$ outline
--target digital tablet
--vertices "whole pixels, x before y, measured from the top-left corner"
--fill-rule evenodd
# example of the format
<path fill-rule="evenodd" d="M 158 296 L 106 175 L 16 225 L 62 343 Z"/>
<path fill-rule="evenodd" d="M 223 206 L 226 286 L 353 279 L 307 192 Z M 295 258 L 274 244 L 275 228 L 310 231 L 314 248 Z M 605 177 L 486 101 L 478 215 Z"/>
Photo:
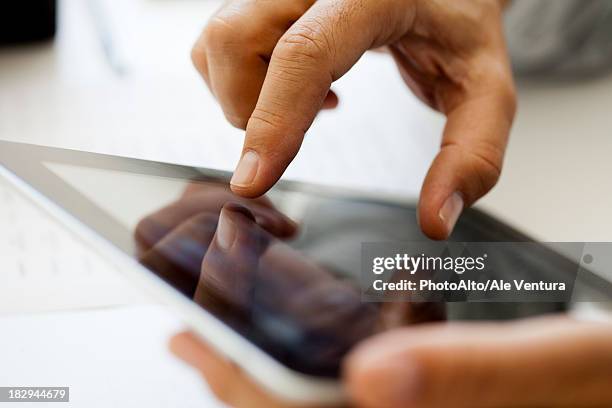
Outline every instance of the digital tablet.
<path fill-rule="evenodd" d="M 265 389 L 286 400 L 305 403 L 333 403 L 343 400 L 338 380 L 344 355 L 361 340 L 394 327 L 448 319 L 504 319 L 566 310 L 566 302 L 460 304 L 363 301 L 359 280 L 362 242 L 427 242 L 417 225 L 415 203 L 409 200 L 386 198 L 293 182 L 279 182 L 264 198 L 246 199 L 234 196 L 228 188 L 228 172 L 0 141 L 1 174 L 117 266 L 133 282 L 173 306 L 194 332 L 238 365 Z M 459 241 L 498 241 L 525 242 L 531 239 L 477 210 L 467 210 L 461 218 L 451 239 Z M 522 273 L 545 276 L 576 268 L 570 260 L 545 248 L 537 261 L 522 260 Z M 510 276 L 517 273 L 511 258 L 496 274 Z M 593 277 L 592 290 L 611 290 L 608 283 Z"/>

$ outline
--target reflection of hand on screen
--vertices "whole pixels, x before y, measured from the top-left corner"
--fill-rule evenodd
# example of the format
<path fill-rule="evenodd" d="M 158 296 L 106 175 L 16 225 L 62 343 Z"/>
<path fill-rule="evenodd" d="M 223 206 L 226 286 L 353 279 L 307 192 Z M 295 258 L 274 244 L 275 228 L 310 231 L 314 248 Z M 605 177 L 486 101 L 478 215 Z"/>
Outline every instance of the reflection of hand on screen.
<path fill-rule="evenodd" d="M 134 233 L 141 263 L 147 266 L 186 295 L 192 296 L 199 278 L 202 260 L 216 230 L 219 214 L 224 204 L 228 202 L 236 202 L 249 208 L 260 226 L 275 236 L 281 238 L 287 238 L 295 234 L 297 227 L 295 223 L 275 209 L 270 201 L 265 196 L 254 201 L 237 197 L 225 186 L 209 183 L 192 183 L 178 200 L 146 217 L 139 222 Z"/>
<path fill-rule="evenodd" d="M 135 235 L 140 246 L 142 263 L 195 302 L 255 343 L 265 351 L 282 359 L 289 366 L 314 375 L 337 375 L 342 357 L 358 342 L 385 329 L 418 321 L 440 320 L 440 308 L 406 303 L 387 306 L 362 302 L 357 282 L 340 278 L 331 271 L 291 246 L 287 239 L 296 232 L 295 224 L 275 209 L 267 199 L 250 200 L 235 197 L 223 186 L 202 184 L 190 186 L 177 201 L 156 212 L 139 223 Z"/>
<path fill-rule="evenodd" d="M 229 202 L 224 207 L 221 213 L 217 230 L 202 263 L 202 273 L 195 294 L 195 301 L 209 309 L 233 307 L 267 336 L 270 343 L 278 342 L 295 345 L 291 349 L 302 358 L 309 358 L 318 365 L 339 360 L 354 343 L 375 331 L 379 309 L 373 304 L 361 302 L 359 289 L 346 281 L 341 281 L 285 243 L 275 239 L 270 234 L 255 223 L 253 215 L 246 208 Z"/>
<path fill-rule="evenodd" d="M 199 182 L 190 184 L 179 199 L 171 204 L 146 217 L 138 223 L 135 232 L 135 239 L 141 252 L 145 252 L 152 247 L 171 231 L 192 217 L 207 214 L 217 217 L 225 203 L 231 201 L 244 205 L 253 213 L 257 222 L 260 226 L 279 238 L 290 237 L 296 233 L 297 227 L 295 223 L 277 210 L 266 196 L 255 199 L 247 199 L 234 195 L 226 186 L 210 183 Z"/>

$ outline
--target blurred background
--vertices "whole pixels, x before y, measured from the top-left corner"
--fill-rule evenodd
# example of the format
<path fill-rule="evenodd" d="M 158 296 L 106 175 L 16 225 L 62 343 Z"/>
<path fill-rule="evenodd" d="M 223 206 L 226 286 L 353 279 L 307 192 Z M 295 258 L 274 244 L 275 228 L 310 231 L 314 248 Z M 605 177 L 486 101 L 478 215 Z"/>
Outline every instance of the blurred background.
<path fill-rule="evenodd" d="M 222 4 L 219 0 L 6 0 L 0 7 L 0 139 L 232 170 L 242 146 L 242 132 L 230 126 L 190 62 L 190 49 L 211 14 Z M 612 32 L 600 27 L 611 27 L 611 1 L 517 0 L 506 17 L 510 48 L 518 74 L 519 108 L 500 184 L 478 206 L 541 241 L 612 241 L 612 113 L 612 77 L 609 73 Z M 3 262 L 0 312 L 7 335 L 0 341 L 0 367 L 14 367 L 37 356 L 39 364 L 25 363 L 19 375 L 2 369 L 0 384 L 7 385 L 37 378 L 40 385 L 71 382 L 82 387 L 73 398 L 87 406 L 107 406 L 123 400 L 108 395 L 125 388 L 134 377 L 137 390 L 150 390 L 150 397 L 132 397 L 130 403 L 165 407 L 173 402 L 163 385 L 166 377 L 173 377 L 173 387 L 188 395 L 191 407 L 210 402 L 197 377 L 165 353 L 165 338 L 181 326 L 161 310 L 150 310 L 151 301 L 131 290 L 98 259 L 97 279 L 69 280 L 65 275 L 31 283 L 25 295 L 20 267 Z M 416 201 L 423 177 L 438 148 L 444 118 L 419 103 L 405 87 L 389 55 L 368 52 L 348 74 L 333 85 L 341 101 L 337 110 L 321 113 L 305 139 L 304 146 L 285 177 L 399 195 Z M 33 324 L 31 312 L 79 308 L 130 304 L 129 312 L 110 309 L 109 314 L 41 315 Z M 61 373 L 40 367 L 61 364 L 62 356 L 48 357 L 55 343 L 83 357 Z M 100 369 L 90 382 L 77 379 L 91 364 Z M 11 254 L 16 244 L 11 239 L 0 240 L 2 254 Z M 75 281 L 83 291 L 97 295 L 74 298 Z M 47 293 L 63 293 L 62 301 L 48 301 Z M 113 369 L 119 364 L 130 368 L 119 376 Z M 50 335 L 47 349 L 37 340 Z M 82 398 L 97 395 L 96 404 Z M 102 392 L 91 384 L 105 384 Z M 38 229 L 36 222 L 26 228 Z M 37 272 L 46 268 L 42 261 Z M 156 376 L 161 370 L 170 375 Z"/>
<path fill-rule="evenodd" d="M 210 0 L 60 0 L 57 4 L 57 32 L 54 40 L 0 48 L 0 137 L 7 139 L 227 169 L 233 168 L 242 144 L 242 132 L 230 127 L 191 64 L 188 53 L 204 24 L 221 2 Z M 479 205 L 539 239 L 554 241 L 575 240 L 608 240 L 612 235 L 608 210 L 611 201 L 609 185 L 612 120 L 608 111 L 612 101 L 612 76 L 602 74 L 562 77 L 552 75 L 560 62 L 549 68 L 538 60 L 536 51 L 547 61 L 551 60 L 549 39 L 539 48 L 533 37 L 551 35 L 513 22 L 526 20 L 514 17 L 508 24 L 513 55 L 526 68 L 540 70 L 539 76 L 519 80 L 519 112 L 500 185 Z M 389 56 L 369 52 L 355 68 L 334 86 L 342 100 L 338 111 L 321 113 L 287 177 L 362 188 L 386 190 L 416 196 L 428 165 L 438 146 L 443 118 L 420 105 L 404 86 Z M 23 28 L 45 26 L 39 11 L 30 5 Z M 46 0 L 28 0 L 14 3 L 24 4 L 54 4 Z M 526 12 L 517 7 L 517 17 Z"/>
<path fill-rule="evenodd" d="M 53 40 L 7 45 L 0 48 L 0 138 L 196 165 L 232 169 L 239 155 L 243 134 L 229 125 L 190 62 L 190 49 L 210 15 L 221 5 L 220 0 L 61 0 L 57 2 L 57 32 Z M 519 76 L 519 111 L 509 147 L 504 173 L 497 188 L 478 205 L 538 239 L 551 241 L 608 240 L 612 237 L 609 210 L 612 197 L 608 175 L 612 174 L 611 137 L 612 76 L 606 74 L 609 61 L 579 55 L 576 50 L 557 50 L 574 39 L 554 38 L 579 32 L 583 25 L 595 26 L 593 12 L 601 19 L 601 7 L 584 7 L 588 3 L 600 6 L 611 1 L 583 1 L 580 8 L 563 7 L 555 15 L 546 4 L 573 2 L 543 0 L 536 2 L 515 2 L 508 15 L 509 44 L 517 66 L 532 74 Z M 403 84 L 389 56 L 368 52 L 352 71 L 334 85 L 342 101 L 337 111 L 320 113 L 299 154 L 286 176 L 328 184 L 389 191 L 409 196 L 417 196 L 423 176 L 438 147 L 443 118 L 420 104 Z M 45 26 L 36 7 L 20 7 L 28 10 L 26 21 L 18 26 Z M 591 54 L 608 56 L 612 35 L 590 41 L 609 47 Z M 47 5 L 56 3 L 48 0 L 26 0 L 14 3 Z M 562 62 L 587 60 L 587 68 L 567 66 Z"/>

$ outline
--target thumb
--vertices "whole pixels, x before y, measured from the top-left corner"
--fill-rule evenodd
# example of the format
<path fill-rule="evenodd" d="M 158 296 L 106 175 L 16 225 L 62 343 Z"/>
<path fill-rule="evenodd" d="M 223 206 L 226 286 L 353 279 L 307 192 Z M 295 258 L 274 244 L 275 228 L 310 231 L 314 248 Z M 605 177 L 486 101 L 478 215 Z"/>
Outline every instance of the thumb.
<path fill-rule="evenodd" d="M 457 407 L 485 408 L 506 407 L 543 407 L 609 406 L 612 401 L 612 391 L 609 386 L 612 376 L 612 328 L 607 324 L 574 321 L 561 317 L 547 317 L 512 323 L 488 323 L 436 324 L 399 330 L 381 335 L 363 343 L 349 357 L 345 365 L 345 378 L 349 394 L 360 407 L 399 407 L 408 406 L 416 408 Z"/>
<path fill-rule="evenodd" d="M 264 193 L 277 181 L 298 152 L 304 136 L 323 104 L 332 83 L 352 67 L 363 53 L 374 45 L 381 34 L 376 27 L 389 27 L 376 22 L 384 18 L 382 12 L 372 12 L 372 8 L 380 8 L 384 2 L 379 0 L 371 1 L 372 5 L 366 8 L 348 0 L 321 0 L 316 2 L 300 19 L 291 26 L 278 42 L 273 52 L 265 79 L 255 108 L 247 124 L 245 141 L 241 158 L 231 181 L 232 189 L 237 194 L 248 197 L 258 196 Z M 407 15 L 405 26 L 409 23 Z"/>

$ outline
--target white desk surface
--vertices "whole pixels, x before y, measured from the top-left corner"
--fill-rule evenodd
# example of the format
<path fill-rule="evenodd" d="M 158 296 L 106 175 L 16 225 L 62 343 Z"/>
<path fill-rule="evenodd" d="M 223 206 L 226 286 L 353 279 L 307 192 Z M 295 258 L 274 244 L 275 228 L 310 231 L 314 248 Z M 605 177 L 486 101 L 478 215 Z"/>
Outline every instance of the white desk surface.
<path fill-rule="evenodd" d="M 191 65 L 188 52 L 208 16 L 218 5 L 218 1 L 103 0 L 119 51 L 123 55 L 128 75 L 118 78 L 106 63 L 86 1 L 62 0 L 59 32 L 55 43 L 0 50 L 0 138 L 210 167 L 233 168 L 242 144 L 242 133 L 230 127 Z M 612 172 L 612 114 L 612 77 L 566 84 L 520 83 L 520 109 L 508 152 L 504 172 L 498 187 L 478 205 L 542 241 L 583 241 L 612 240 L 612 184 L 608 178 Z M 330 184 L 388 191 L 416 197 L 423 177 L 438 145 L 444 118 L 420 105 L 405 88 L 391 61 L 383 54 L 367 55 L 353 71 L 335 85 L 342 101 L 338 111 L 322 113 L 309 133 L 300 154 L 287 173 L 289 177 Z M 15 367 L 26 362 L 27 371 L 0 379 L 0 383 L 41 381 L 48 383 L 55 373 L 49 368 L 31 375 L 47 364 L 57 363 L 56 358 L 32 352 L 39 349 L 38 339 L 45 335 L 34 327 L 74 327 L 80 318 L 68 313 L 61 317 L 29 315 L 2 318 L 4 328 L 12 327 L 0 344 L 0 367 Z M 90 315 L 101 322 L 99 327 L 125 324 L 125 320 L 143 315 L 143 326 L 157 334 L 141 341 L 152 355 L 165 347 L 165 338 L 181 326 L 152 311 L 136 308 Z M 116 376 L 96 375 L 94 380 L 108 383 L 109 390 L 118 390 L 133 376 L 139 376 L 139 384 L 161 384 L 166 374 L 144 370 L 123 372 L 122 368 Z M 87 356 L 91 341 L 107 342 L 106 329 L 90 333 L 70 330 L 73 354 Z M 193 374 L 173 366 L 168 372 L 185 381 L 185 385 L 174 384 L 168 395 L 179 389 L 188 390 L 189 400 L 210 403 L 207 395 L 196 396 Z M 109 344 L 119 364 L 144 357 L 137 348 L 139 331 L 124 350 L 116 341 Z M 116 400 L 102 398 L 103 406 L 140 405 L 138 399 L 126 399 L 124 404 L 115 404 Z M 112 368 L 101 353 L 91 364 L 105 370 Z M 82 399 L 75 388 L 75 406 L 93 406 L 90 400 Z M 60 347 L 67 340 L 55 334 L 48 338 Z M 18 364 L 11 354 L 18 343 L 21 357 Z M 149 400 L 148 406 L 167 406 L 162 396 L 157 403 Z M 165 354 L 154 365 L 170 364 Z M 80 383 L 81 390 L 91 391 L 91 384 Z M 73 365 L 86 374 L 88 367 Z M 59 375 L 58 380 L 75 378 Z"/>
<path fill-rule="evenodd" d="M 70 407 L 87 408 L 132 407 L 171 408 L 179 407 L 194 408 L 223 407 L 216 400 L 199 374 L 173 355 L 168 348 L 168 342 L 172 334 L 182 329 L 181 323 L 160 306 L 134 306 L 118 308 L 41 314 L 35 316 L 23 315 L 4 317 L 0 319 L 3 334 L 0 340 L 0 385 L 5 386 L 70 386 Z M 57 403 L 19 403 L 19 407 L 54 407 Z"/>

